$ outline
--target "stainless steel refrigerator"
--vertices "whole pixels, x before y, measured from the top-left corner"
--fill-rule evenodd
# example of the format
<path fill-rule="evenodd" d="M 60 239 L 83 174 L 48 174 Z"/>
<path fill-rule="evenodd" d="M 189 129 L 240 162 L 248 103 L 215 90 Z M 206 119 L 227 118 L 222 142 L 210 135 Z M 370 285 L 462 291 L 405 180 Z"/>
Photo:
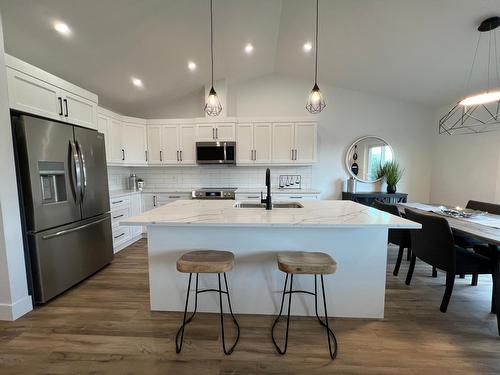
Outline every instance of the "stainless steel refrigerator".
<path fill-rule="evenodd" d="M 113 257 L 112 233 L 104 140 L 104 135 L 96 131 L 75 126 L 69 124 L 18 113 L 12 113 L 11 119 L 15 141 L 18 181 L 25 239 L 25 250 L 30 289 L 35 303 L 44 303 L 91 275 L 109 263 Z"/>

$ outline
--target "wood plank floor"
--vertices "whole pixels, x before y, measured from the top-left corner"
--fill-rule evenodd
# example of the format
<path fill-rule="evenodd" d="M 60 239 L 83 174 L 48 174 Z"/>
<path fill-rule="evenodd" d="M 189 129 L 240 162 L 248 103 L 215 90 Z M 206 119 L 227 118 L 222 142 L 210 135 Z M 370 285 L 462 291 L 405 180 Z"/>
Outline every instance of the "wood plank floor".
<path fill-rule="evenodd" d="M 448 313 L 442 314 L 438 310 L 444 287 L 444 274 L 433 280 L 429 266 L 418 262 L 412 284 L 409 288 L 404 283 L 408 262 L 404 261 L 399 278 L 391 275 L 396 249 L 390 248 L 386 300 L 386 319 L 380 320 L 334 319 L 333 326 L 339 341 L 339 358 L 333 362 L 329 360 L 325 334 L 313 318 L 296 318 L 292 320 L 288 354 L 284 356 L 276 355 L 269 333 L 272 316 L 238 316 L 242 331 L 241 339 L 233 355 L 225 356 L 221 353 L 217 315 L 199 314 L 188 329 L 183 351 L 180 355 L 175 354 L 173 339 L 182 317 L 179 313 L 149 312 L 146 241 L 142 240 L 117 254 L 111 265 L 63 295 L 15 322 L 0 322 L 0 374 L 258 374 L 422 374 L 500 374 L 500 339 L 496 330 L 496 318 L 489 313 L 491 297 L 491 278 L 481 276 L 478 287 L 470 287 L 470 278 L 457 280 Z"/>

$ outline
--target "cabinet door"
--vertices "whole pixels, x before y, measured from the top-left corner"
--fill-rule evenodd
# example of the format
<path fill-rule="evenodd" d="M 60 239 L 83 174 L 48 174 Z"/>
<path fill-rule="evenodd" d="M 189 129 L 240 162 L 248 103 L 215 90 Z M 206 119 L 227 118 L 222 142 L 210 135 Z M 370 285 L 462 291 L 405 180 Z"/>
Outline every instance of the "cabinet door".
<path fill-rule="evenodd" d="M 254 125 L 254 132 L 253 136 L 254 142 L 254 155 L 255 163 L 269 164 L 272 158 L 271 154 L 272 142 L 272 125 L 269 123 L 259 123 Z"/>
<path fill-rule="evenodd" d="M 217 124 L 216 128 L 215 129 L 215 139 L 221 141 L 234 141 L 235 139 L 235 124 L 233 123 L 227 123 L 229 124 L 223 123 L 225 124 Z"/>
<path fill-rule="evenodd" d="M 141 194 L 132 194 L 130 198 L 130 215 L 133 216 L 139 215 L 143 212 L 142 209 L 142 201 Z M 134 237 L 138 236 L 142 234 L 143 230 L 142 226 L 132 226 L 134 227 L 130 227 L 131 232 L 131 236 Z"/>
<path fill-rule="evenodd" d="M 54 86 L 8 67 L 7 70 L 9 104 L 10 108 L 33 114 L 58 120 L 61 120 L 62 110 L 62 100 L 60 90 Z"/>
<path fill-rule="evenodd" d="M 215 125 L 213 124 L 200 124 L 196 125 L 196 140 L 199 141 L 211 141 L 215 140 Z"/>
<path fill-rule="evenodd" d="M 317 128 L 315 123 L 296 123 L 295 126 L 295 163 L 309 163 L 316 162 L 317 149 Z"/>
<path fill-rule="evenodd" d="M 148 165 L 158 165 L 162 163 L 163 156 L 162 143 L 162 126 L 158 125 L 147 125 L 148 149 Z"/>
<path fill-rule="evenodd" d="M 237 134 L 237 150 L 236 155 L 238 164 L 253 164 L 253 152 L 254 148 L 253 146 L 254 132 L 254 128 L 253 124 L 249 123 L 250 124 L 239 124 Z"/>
<path fill-rule="evenodd" d="M 178 138 L 179 138 L 177 125 L 166 125 L 162 127 L 162 150 L 163 148 L 162 156 L 163 164 L 177 164 L 179 155 Z"/>
<path fill-rule="evenodd" d="M 65 91 L 63 98 L 63 107 L 64 113 L 63 117 L 64 121 L 77 125 L 93 129 L 97 129 L 97 104 L 78 95 Z"/>
<path fill-rule="evenodd" d="M 98 126 L 97 131 L 104 134 L 105 143 L 106 157 L 107 162 L 109 162 L 111 157 L 110 154 L 110 149 L 108 132 L 110 119 L 107 117 L 103 115 L 98 115 L 97 126 Z"/>
<path fill-rule="evenodd" d="M 123 155 L 124 157 L 122 142 L 122 125 L 120 121 L 113 119 L 109 119 L 107 126 L 107 130 L 109 150 L 108 152 L 109 156 L 108 159 L 108 163 L 119 164 L 123 164 Z"/>
<path fill-rule="evenodd" d="M 196 130 L 194 125 L 179 125 L 179 139 L 180 161 L 183 164 L 196 164 L 196 149 L 195 145 L 196 139 Z"/>
<path fill-rule="evenodd" d="M 125 164 L 140 165 L 146 164 L 146 152 L 147 148 L 146 143 L 146 125 L 124 122 L 122 124 L 122 132 L 123 148 L 125 151 Z"/>
<path fill-rule="evenodd" d="M 272 145 L 273 143 L 272 152 L 272 159 L 273 163 L 279 163 L 288 164 L 293 163 L 292 158 L 292 150 L 294 147 L 294 123 L 273 123 Z"/>

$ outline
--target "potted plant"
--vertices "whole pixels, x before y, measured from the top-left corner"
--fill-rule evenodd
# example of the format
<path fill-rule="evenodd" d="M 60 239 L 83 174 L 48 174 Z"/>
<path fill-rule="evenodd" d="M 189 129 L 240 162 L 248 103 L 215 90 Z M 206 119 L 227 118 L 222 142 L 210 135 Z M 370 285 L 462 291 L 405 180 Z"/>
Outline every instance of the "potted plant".
<path fill-rule="evenodd" d="M 389 161 L 384 164 L 379 166 L 377 173 L 377 178 L 385 178 L 387 183 L 387 193 L 395 193 L 397 189 L 396 185 L 401 179 L 404 173 L 404 169 L 402 169 L 397 161 Z"/>

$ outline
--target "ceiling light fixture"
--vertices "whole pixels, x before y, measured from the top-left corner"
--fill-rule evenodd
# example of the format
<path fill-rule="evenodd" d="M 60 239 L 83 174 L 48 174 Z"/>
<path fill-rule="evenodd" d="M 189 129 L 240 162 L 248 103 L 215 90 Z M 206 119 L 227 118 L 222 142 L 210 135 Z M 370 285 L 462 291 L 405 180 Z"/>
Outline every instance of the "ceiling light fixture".
<path fill-rule="evenodd" d="M 319 18 L 319 0 L 316 0 L 316 19 L 315 42 L 315 56 L 314 79 L 314 85 L 312 90 L 310 94 L 306 105 L 306 109 L 312 114 L 316 114 L 321 112 L 326 106 L 326 104 L 323 98 L 317 83 L 318 69 L 318 40 Z"/>
<path fill-rule="evenodd" d="M 213 2 L 214 1 L 210 0 L 210 40 L 211 62 L 211 88 L 208 96 L 206 102 L 204 109 L 205 113 L 210 116 L 218 116 L 222 110 L 222 106 L 213 85 L 214 75 L 214 64 L 213 41 Z"/>
<path fill-rule="evenodd" d="M 246 44 L 244 49 L 246 54 L 251 54 L 253 52 L 254 48 L 252 44 L 250 43 L 248 43 Z"/>
<path fill-rule="evenodd" d="M 143 83 L 141 79 L 134 77 L 132 77 L 131 80 L 134 86 L 142 88 L 143 87 Z"/>
<path fill-rule="evenodd" d="M 500 64 L 496 30 L 500 25 L 500 17 L 496 16 L 487 19 L 482 22 L 478 28 L 479 35 L 475 51 L 466 86 L 466 93 L 469 89 L 469 86 L 481 41 L 481 36 L 485 33 L 489 33 L 488 44 L 487 79 L 487 86 L 486 91 L 466 97 L 455 104 L 453 108 L 439 120 L 439 134 L 473 134 L 499 130 L 500 120 L 500 83 L 499 66 Z M 492 74 L 496 75 L 496 87 L 493 91 L 490 80 Z M 495 67 L 493 72 L 492 65 Z"/>
<path fill-rule="evenodd" d="M 196 63 L 195 63 L 191 61 L 189 61 L 187 67 L 188 65 L 188 69 L 191 71 L 192 71 L 196 70 L 197 66 Z"/>
<path fill-rule="evenodd" d="M 310 42 L 306 42 L 303 46 L 303 48 L 304 52 L 309 53 L 312 49 L 313 48 L 311 43 Z"/>
<path fill-rule="evenodd" d="M 54 29 L 58 32 L 63 35 L 68 35 L 71 33 L 71 29 L 69 27 L 66 23 L 57 21 L 57 22 L 54 23 Z"/>

